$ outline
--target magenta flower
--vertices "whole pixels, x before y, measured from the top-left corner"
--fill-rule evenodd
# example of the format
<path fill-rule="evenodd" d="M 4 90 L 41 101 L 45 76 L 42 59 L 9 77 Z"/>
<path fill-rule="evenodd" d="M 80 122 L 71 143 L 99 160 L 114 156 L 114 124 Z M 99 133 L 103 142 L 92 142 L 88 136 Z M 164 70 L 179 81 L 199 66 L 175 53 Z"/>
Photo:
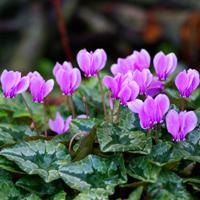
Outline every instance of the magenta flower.
<path fill-rule="evenodd" d="M 177 66 L 177 58 L 175 54 L 174 53 L 170 53 L 166 55 L 162 52 L 161 51 L 155 55 L 153 62 L 155 70 L 157 75 L 160 80 L 166 80 L 166 78 L 174 72 Z"/>
<path fill-rule="evenodd" d="M 63 65 L 56 63 L 56 64 L 53 70 L 53 73 L 55 77 L 57 82 L 61 89 L 64 95 L 72 95 L 76 89 L 80 86 L 81 80 L 81 74 L 78 68 L 73 68 L 70 62 L 64 62 Z"/>
<path fill-rule="evenodd" d="M 152 129 L 155 124 L 160 123 L 163 121 L 163 118 L 166 112 L 168 111 L 169 107 L 170 104 L 169 99 L 166 95 L 162 94 L 160 94 L 154 99 L 150 96 L 148 96 L 144 102 L 138 99 L 127 104 L 129 108 L 131 111 L 139 114 L 140 122 L 141 127 L 144 129 Z"/>
<path fill-rule="evenodd" d="M 148 52 L 144 49 L 143 49 L 139 52 L 140 51 L 135 51 L 130 55 L 125 58 L 120 58 L 118 59 L 117 64 L 113 64 L 111 67 L 111 72 L 115 75 L 119 74 L 117 73 L 125 74 L 129 71 L 133 71 L 137 70 L 142 71 L 142 70 L 150 67 L 150 56 Z"/>
<path fill-rule="evenodd" d="M 131 81 L 129 82 L 122 87 L 118 95 L 120 100 L 120 102 L 122 105 L 126 105 L 128 102 L 133 101 L 136 99 L 139 94 L 139 87 L 135 81 Z"/>
<path fill-rule="evenodd" d="M 107 75 L 103 78 L 103 82 L 106 88 L 107 88 L 111 91 L 112 99 L 118 99 L 119 97 L 119 93 L 122 88 L 123 85 L 126 79 L 126 76 L 121 74 L 119 74 L 114 77 L 109 76 Z"/>
<path fill-rule="evenodd" d="M 196 127 L 197 123 L 197 118 L 194 112 L 192 111 L 187 112 L 185 111 L 178 113 L 174 110 L 170 110 L 166 117 L 166 123 L 168 132 L 172 135 L 174 141 L 184 141 L 187 134 L 193 130 Z"/>
<path fill-rule="evenodd" d="M 30 91 L 32 95 L 32 98 L 33 102 L 38 103 L 43 103 L 44 99 L 52 90 L 54 85 L 54 81 L 51 79 L 47 81 L 46 81 L 41 77 L 37 76 L 33 76 L 30 81 Z"/>
<path fill-rule="evenodd" d="M 151 96 L 153 97 L 157 95 L 162 92 L 162 91 L 164 88 L 164 83 L 154 78 L 148 87 L 147 86 L 146 93 L 145 92 L 146 96 Z"/>
<path fill-rule="evenodd" d="M 153 76 L 149 70 L 150 69 L 143 69 L 142 71 L 136 70 L 133 72 L 133 78 L 136 82 L 138 85 L 140 89 L 140 93 L 141 95 L 145 94 L 147 89 L 150 85 L 153 79 Z"/>
<path fill-rule="evenodd" d="M 114 78 L 110 76 L 105 76 L 103 80 L 104 85 L 111 91 L 112 95 L 112 99 L 119 99 L 121 104 L 124 105 L 128 104 L 127 103 L 127 102 L 135 100 L 139 94 L 139 87 L 137 83 L 132 79 L 129 76 L 129 74 L 124 75 L 120 74 L 114 77 Z"/>
<path fill-rule="evenodd" d="M 199 86 L 200 80 L 199 73 L 198 71 L 193 69 L 189 69 L 188 71 L 185 70 L 179 73 L 176 78 L 175 80 L 175 84 L 179 91 L 181 96 L 184 97 L 190 97 L 193 91 Z"/>
<path fill-rule="evenodd" d="M 56 76 L 57 72 L 61 69 L 64 70 L 68 70 L 66 71 L 73 69 L 73 67 L 71 63 L 66 61 L 62 64 L 61 64 L 57 62 L 55 66 L 54 65 L 53 74 L 56 78 Z"/>
<path fill-rule="evenodd" d="M 107 56 L 104 50 L 102 49 L 97 49 L 93 52 L 89 52 L 85 49 L 83 49 L 79 51 L 77 55 L 77 61 L 80 68 L 84 73 L 86 77 L 96 76 L 97 73 L 104 68 L 105 65 L 107 60 Z"/>
<path fill-rule="evenodd" d="M 26 77 L 21 77 L 21 73 L 17 71 L 10 71 L 4 70 L 2 74 L 1 75 L 1 81 L 3 93 L 6 98 L 14 98 L 16 95 L 24 92 L 28 89 L 29 85 L 29 79 Z"/>
<path fill-rule="evenodd" d="M 28 79 L 29 77 L 30 82 L 32 78 L 35 77 L 39 77 L 43 79 L 43 78 L 40 74 L 39 72 L 35 71 L 33 72 L 29 72 L 27 75 Z"/>
<path fill-rule="evenodd" d="M 50 129 L 58 134 L 62 134 L 68 131 L 69 129 L 70 124 L 72 120 L 72 116 L 69 116 L 65 121 L 62 117 L 58 111 L 56 114 L 56 116 L 55 120 L 50 119 L 49 121 L 49 125 Z"/>

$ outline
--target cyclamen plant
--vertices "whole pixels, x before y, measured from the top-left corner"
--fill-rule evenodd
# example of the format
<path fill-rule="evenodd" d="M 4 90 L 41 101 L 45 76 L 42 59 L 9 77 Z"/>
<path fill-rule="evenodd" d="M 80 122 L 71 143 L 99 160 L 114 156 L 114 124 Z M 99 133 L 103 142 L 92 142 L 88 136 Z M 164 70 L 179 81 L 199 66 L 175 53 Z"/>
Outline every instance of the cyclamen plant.
<path fill-rule="evenodd" d="M 53 98 L 47 97 L 53 92 L 54 79 L 45 80 L 39 72 L 33 71 L 22 77 L 21 72 L 4 70 L 0 78 L 4 98 L 0 100 L 16 105 L 13 110 L 8 110 L 7 116 L 3 111 L 0 115 L 3 123 L 8 119 L 7 128 L 0 123 L 0 185 L 0 196 L 5 195 L 1 193 L 1 187 L 6 195 L 15 199 L 54 199 L 58 198 L 65 199 L 65 193 L 69 194 L 68 199 L 72 199 L 80 192 L 75 199 L 118 199 L 118 193 L 121 199 L 175 199 L 191 200 L 186 184 L 193 195 L 198 197 L 199 185 L 199 177 L 195 178 L 200 163 L 199 110 L 193 105 L 197 95 L 200 82 L 199 71 L 192 69 L 179 71 L 175 53 L 166 54 L 159 52 L 151 59 L 150 54 L 144 49 L 134 52 L 125 58 L 119 58 L 116 64 L 111 65 L 111 74 L 102 77 L 101 70 L 106 67 L 107 55 L 103 49 L 98 49 L 90 52 L 83 48 L 77 53 L 77 64 L 66 61 L 62 63 L 56 62 L 52 72 L 59 89 Z M 15 175 L 6 182 L 7 175 L 3 169 Z M 30 115 L 20 107 L 22 99 Z M 167 79 L 178 71 L 175 80 Z M 155 73 L 150 69 L 151 63 L 155 69 Z M 81 79 L 91 79 L 86 83 Z M 28 102 L 28 97 L 32 98 L 32 103 Z M 88 89 L 79 85 L 87 86 L 91 82 Z M 128 191 L 134 188 L 129 197 Z M 40 117 L 42 107 L 44 116 Z M 183 100 L 188 103 L 183 106 Z M 21 123 L 27 124 L 21 128 Z M 21 111 L 22 115 L 18 109 L 18 103 Z M 18 125 L 18 119 L 22 119 Z M 175 97 L 171 96 L 178 93 Z"/>

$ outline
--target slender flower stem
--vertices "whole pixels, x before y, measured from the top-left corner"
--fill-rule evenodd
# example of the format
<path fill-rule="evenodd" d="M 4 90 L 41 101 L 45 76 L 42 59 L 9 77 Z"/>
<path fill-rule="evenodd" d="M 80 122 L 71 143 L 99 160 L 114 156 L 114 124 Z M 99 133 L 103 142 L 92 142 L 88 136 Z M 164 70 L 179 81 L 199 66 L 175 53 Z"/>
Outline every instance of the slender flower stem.
<path fill-rule="evenodd" d="M 151 134 L 151 129 L 149 129 L 148 128 L 147 133 L 148 138 L 150 138 Z"/>
<path fill-rule="evenodd" d="M 74 105 L 72 96 L 70 96 L 69 99 L 70 101 L 72 114 L 73 118 L 77 117 L 76 116 Z"/>
<path fill-rule="evenodd" d="M 69 112 L 72 112 L 70 100 L 70 97 L 68 96 L 66 96 L 67 103 L 67 107 Z"/>
<path fill-rule="evenodd" d="M 102 103 L 103 105 L 104 115 L 106 123 L 107 125 L 108 123 L 108 118 L 106 106 L 104 98 L 104 93 L 101 79 L 99 73 L 97 73 L 97 76 L 99 84 L 101 95 Z"/>
<path fill-rule="evenodd" d="M 85 106 L 85 112 L 88 117 L 89 115 L 89 111 L 88 107 L 87 100 L 86 96 L 83 96 L 82 99 Z"/>
<path fill-rule="evenodd" d="M 46 118 L 46 106 L 44 101 L 43 106 L 43 110 L 44 114 L 43 112 L 44 116 L 44 127 L 45 137 L 49 136 L 47 135 L 47 131 Z"/>
<path fill-rule="evenodd" d="M 27 101 L 26 100 L 26 99 L 23 94 L 21 94 L 23 101 L 30 115 L 33 125 L 34 128 L 37 133 L 36 127 L 36 124 L 34 118 L 33 113 Z"/>
<path fill-rule="evenodd" d="M 183 97 L 181 100 L 181 110 L 183 111 L 185 108 L 185 102 Z"/>

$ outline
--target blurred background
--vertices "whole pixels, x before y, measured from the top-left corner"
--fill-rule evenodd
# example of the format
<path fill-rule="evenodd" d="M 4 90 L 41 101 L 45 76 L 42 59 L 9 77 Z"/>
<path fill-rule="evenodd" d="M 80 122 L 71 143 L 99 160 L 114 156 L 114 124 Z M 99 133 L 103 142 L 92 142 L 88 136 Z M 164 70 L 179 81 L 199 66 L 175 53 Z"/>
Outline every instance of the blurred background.
<path fill-rule="evenodd" d="M 76 67 L 76 54 L 80 49 L 85 48 L 89 50 L 93 50 L 97 48 L 104 48 L 108 55 L 109 60 L 107 66 L 108 70 L 110 65 L 116 61 L 118 57 L 124 57 L 132 53 L 133 50 L 147 49 L 152 57 L 154 56 L 157 51 L 162 50 L 166 53 L 172 51 L 176 53 L 180 62 L 184 66 L 195 68 L 200 71 L 200 0 L 98 0 L 0 0 L 0 61 L 1 71 L 5 68 L 20 70 L 25 73 L 31 70 L 37 70 L 47 77 L 51 76 L 53 66 L 55 62 L 72 61 Z"/>

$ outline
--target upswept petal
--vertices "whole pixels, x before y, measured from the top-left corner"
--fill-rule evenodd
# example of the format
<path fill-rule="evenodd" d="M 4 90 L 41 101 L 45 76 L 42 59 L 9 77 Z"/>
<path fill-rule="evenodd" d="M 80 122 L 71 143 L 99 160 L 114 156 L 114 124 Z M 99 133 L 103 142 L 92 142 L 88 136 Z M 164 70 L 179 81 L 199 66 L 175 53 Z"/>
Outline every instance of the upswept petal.
<path fill-rule="evenodd" d="M 167 76 L 168 75 L 172 74 L 175 70 L 177 66 L 177 58 L 175 54 L 173 53 L 171 53 L 167 55 L 168 59 L 168 66 L 166 72 Z"/>
<path fill-rule="evenodd" d="M 155 99 L 155 103 L 157 104 L 156 111 L 156 116 L 158 124 L 160 122 L 161 122 L 166 112 L 168 111 L 170 104 L 169 98 L 165 95 L 163 94 L 158 95 Z"/>
<path fill-rule="evenodd" d="M 180 92 L 182 96 L 187 87 L 189 81 L 188 78 L 186 71 L 187 70 L 185 70 L 181 72 L 176 76 L 175 80 L 175 84 L 179 91 L 180 91 Z"/>
<path fill-rule="evenodd" d="M 130 87 L 131 92 L 131 96 L 129 102 L 131 100 L 132 101 L 136 99 L 139 94 L 140 89 L 139 88 L 138 84 L 134 81 L 131 81 L 128 85 L 129 89 Z"/>
<path fill-rule="evenodd" d="M 86 49 L 82 49 L 84 50 L 80 50 L 77 55 L 77 61 L 80 68 L 85 74 L 85 75 L 89 76 L 90 74 L 91 63 L 92 65 L 91 60 L 91 54 L 89 52 L 88 53 Z"/>
<path fill-rule="evenodd" d="M 17 94 L 25 92 L 29 87 L 29 82 L 30 84 L 29 79 L 28 77 L 23 77 L 18 84 L 15 89 L 15 93 Z"/>
<path fill-rule="evenodd" d="M 73 71 L 74 75 L 75 73 L 76 79 L 76 80 L 73 86 L 73 91 L 74 91 L 80 86 L 81 80 L 82 80 L 80 71 L 76 68 L 74 68 Z"/>
<path fill-rule="evenodd" d="M 104 50 L 102 49 L 96 49 L 93 54 L 93 61 L 92 66 L 93 64 L 94 73 L 98 72 L 99 71 L 104 68 L 105 64 L 106 64 L 107 56 Z"/>
<path fill-rule="evenodd" d="M 57 111 L 55 120 L 51 120 L 51 118 L 49 121 L 49 125 L 50 129 L 58 134 L 62 134 L 65 127 L 64 121 L 59 112 L 58 113 Z"/>
<path fill-rule="evenodd" d="M 72 121 L 72 116 L 70 116 L 66 119 L 65 124 L 65 126 L 63 130 L 63 132 L 67 132 L 69 130 L 71 121 Z"/>
<path fill-rule="evenodd" d="M 103 83 L 105 86 L 106 87 L 110 90 L 111 90 L 112 94 L 113 99 L 114 98 L 117 98 L 118 94 L 117 90 L 118 90 L 117 84 L 115 79 L 113 77 L 109 76 L 106 75 L 103 79 Z"/>
<path fill-rule="evenodd" d="M 184 119 L 185 124 L 184 122 L 184 129 L 183 127 L 184 133 L 184 137 L 196 127 L 198 120 L 196 114 L 192 111 L 190 111 L 186 113 L 185 112 Z"/>
<path fill-rule="evenodd" d="M 173 136 L 174 140 L 176 140 L 179 136 L 178 137 L 179 132 L 179 128 L 180 124 L 179 121 L 179 117 L 178 113 L 174 110 L 170 110 L 167 115 L 166 118 L 166 124 L 168 132 Z"/>
<path fill-rule="evenodd" d="M 136 100 L 127 103 L 128 107 L 131 111 L 135 113 L 139 113 L 140 110 L 143 105 L 143 101 L 139 99 L 134 99 Z"/>
<path fill-rule="evenodd" d="M 21 73 L 17 72 L 4 70 L 1 76 L 1 80 L 2 88 L 5 93 L 9 92 L 9 90 L 13 89 L 19 82 L 21 77 Z"/>
<path fill-rule="evenodd" d="M 163 78 L 162 77 L 166 70 L 166 58 L 163 52 L 160 51 L 160 52 L 156 54 L 153 60 L 154 67 L 157 75 L 158 75 L 159 78 Z"/>
<path fill-rule="evenodd" d="M 54 81 L 54 80 L 52 79 L 48 80 L 45 84 L 44 82 L 43 91 L 41 91 L 43 95 L 43 99 L 44 98 L 53 90 L 54 85 Z"/>
<path fill-rule="evenodd" d="M 130 101 L 131 96 L 131 92 L 132 93 L 130 88 L 127 86 L 126 86 L 122 88 L 119 93 L 118 96 L 122 105 L 126 105 L 127 102 Z"/>

